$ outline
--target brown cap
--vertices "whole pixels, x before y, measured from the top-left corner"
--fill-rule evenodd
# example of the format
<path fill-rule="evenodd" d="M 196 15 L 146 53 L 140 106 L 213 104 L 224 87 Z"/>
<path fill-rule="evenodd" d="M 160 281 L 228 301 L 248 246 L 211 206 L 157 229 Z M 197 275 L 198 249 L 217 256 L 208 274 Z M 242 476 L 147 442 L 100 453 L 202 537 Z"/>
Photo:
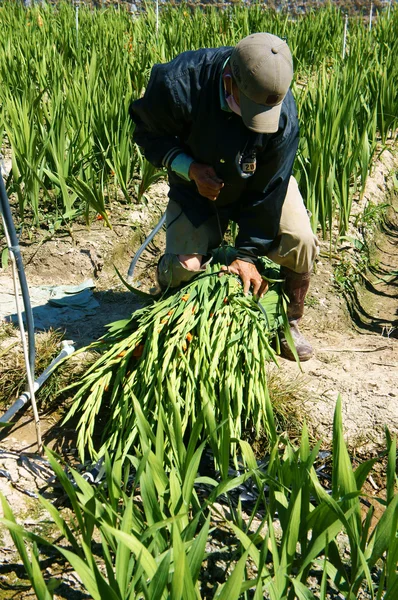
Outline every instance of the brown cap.
<path fill-rule="evenodd" d="M 275 133 L 278 129 L 282 102 L 290 86 L 293 75 L 293 61 L 288 45 L 284 40 L 270 33 L 255 33 L 241 40 L 234 49 L 230 58 L 230 64 L 233 76 L 240 92 L 240 105 L 243 121 L 248 128 L 258 133 Z"/>

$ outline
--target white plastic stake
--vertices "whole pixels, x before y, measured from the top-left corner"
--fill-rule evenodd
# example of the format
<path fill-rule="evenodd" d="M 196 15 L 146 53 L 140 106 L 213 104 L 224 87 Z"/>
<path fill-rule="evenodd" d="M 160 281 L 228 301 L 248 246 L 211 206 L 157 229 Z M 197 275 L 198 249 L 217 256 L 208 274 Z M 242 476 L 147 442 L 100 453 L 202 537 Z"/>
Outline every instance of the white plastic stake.
<path fill-rule="evenodd" d="M 76 0 L 75 13 L 75 17 L 76 35 L 76 43 L 78 47 L 79 39 L 79 0 Z"/>
<path fill-rule="evenodd" d="M 156 0 L 156 35 L 158 35 L 159 25 L 159 0 Z"/>
<path fill-rule="evenodd" d="M 369 24 L 369 32 L 370 32 L 372 28 L 372 24 L 373 8 L 373 3 L 371 3 L 370 7 Z"/>
<path fill-rule="evenodd" d="M 343 38 L 343 45 L 342 56 L 343 60 L 345 58 L 346 50 L 347 39 L 348 27 L 348 14 L 346 14 L 345 17 L 344 33 Z"/>

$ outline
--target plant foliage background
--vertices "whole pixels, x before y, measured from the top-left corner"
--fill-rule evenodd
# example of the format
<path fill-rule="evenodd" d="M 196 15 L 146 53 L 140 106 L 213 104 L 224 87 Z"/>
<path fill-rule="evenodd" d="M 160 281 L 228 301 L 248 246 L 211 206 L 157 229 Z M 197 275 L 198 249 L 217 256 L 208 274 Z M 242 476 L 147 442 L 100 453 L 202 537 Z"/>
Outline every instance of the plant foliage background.
<path fill-rule="evenodd" d="M 341 234 L 346 231 L 354 193 L 362 191 L 374 156 L 395 133 L 398 111 L 397 76 L 398 12 L 390 7 L 375 16 L 372 27 L 360 16 L 350 18 L 344 43 L 345 15 L 331 4 L 317 12 L 310 11 L 299 18 L 290 18 L 289 13 L 272 11 L 261 5 L 227 7 L 221 10 L 215 7 L 162 6 L 158 22 L 153 4 L 147 3 L 145 11 L 131 14 L 125 10 L 109 8 L 94 10 L 83 3 L 78 9 L 69 3 L 35 5 L 26 10 L 21 3 L 5 1 L 0 4 L 0 146 L 12 156 L 12 171 L 8 179 L 8 191 L 18 199 L 20 219 L 33 217 L 36 222 L 71 220 L 83 212 L 89 220 L 90 208 L 100 213 L 107 222 L 106 202 L 115 197 L 127 202 L 143 194 L 155 175 L 150 165 L 142 158 L 132 142 L 132 125 L 128 116 L 129 102 L 141 95 L 153 64 L 170 60 L 180 52 L 197 48 L 233 45 L 251 32 L 269 31 L 287 39 L 294 55 L 295 69 L 294 92 L 298 103 L 301 126 L 301 141 L 295 172 L 311 213 L 314 230 L 319 225 L 325 235 L 333 219 L 338 218 Z"/>

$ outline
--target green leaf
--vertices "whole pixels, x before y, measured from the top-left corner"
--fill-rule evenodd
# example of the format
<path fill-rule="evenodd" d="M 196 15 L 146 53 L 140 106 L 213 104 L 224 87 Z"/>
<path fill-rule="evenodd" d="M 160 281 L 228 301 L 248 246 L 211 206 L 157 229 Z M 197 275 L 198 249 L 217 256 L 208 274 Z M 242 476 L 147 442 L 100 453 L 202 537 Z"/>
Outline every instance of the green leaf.
<path fill-rule="evenodd" d="M 160 294 L 156 295 L 150 294 L 136 288 L 135 288 L 126 281 L 121 274 L 115 265 L 114 266 L 115 270 L 118 276 L 122 282 L 129 291 L 142 298 L 153 302 L 161 296 Z"/>
<path fill-rule="evenodd" d="M 294 578 L 290 579 L 293 585 L 294 589 L 296 595 L 298 600 L 316 600 L 316 598 L 312 592 L 302 583 Z"/>
<path fill-rule="evenodd" d="M 102 575 L 96 573 L 97 569 L 93 568 L 87 564 L 84 560 L 72 552 L 60 546 L 55 546 L 60 553 L 66 558 L 78 575 L 86 589 L 93 599 L 94 600 L 101 600 L 103 597 L 99 589 L 100 579 L 102 579 L 102 583 L 106 589 L 107 598 L 110 600 L 118 600 L 118 596 L 116 594 L 106 583 L 103 579 Z"/>
<path fill-rule="evenodd" d="M 364 484 L 369 473 L 376 462 L 377 462 L 378 458 L 374 458 L 360 464 L 357 468 L 354 473 L 356 482 L 356 485 L 358 490 L 362 489 L 363 485 Z"/>
<path fill-rule="evenodd" d="M 168 596 L 166 588 L 168 583 L 170 573 L 171 553 L 170 549 L 163 557 L 151 582 L 148 591 L 150 600 L 159 600 L 166 599 Z"/>
<path fill-rule="evenodd" d="M 296 495 L 292 492 L 289 502 L 289 519 L 287 529 L 283 532 L 282 545 L 282 552 L 286 551 L 286 562 L 283 566 L 289 573 L 292 560 L 296 553 L 296 549 L 299 538 L 300 523 L 301 503 L 301 490 L 299 490 Z"/>
<path fill-rule="evenodd" d="M 232 573 L 225 584 L 222 585 L 219 591 L 217 590 L 215 597 L 215 600 L 238 600 L 241 592 L 241 587 L 244 580 L 244 575 L 246 564 L 247 557 L 250 552 L 246 551 L 244 553 L 236 564 Z"/>
<path fill-rule="evenodd" d="M 155 560 L 145 546 L 139 541 L 137 537 L 132 534 L 128 534 L 104 523 L 103 528 L 125 545 L 133 552 L 137 559 L 139 558 L 143 568 L 149 578 L 152 579 L 156 573 L 157 567 Z"/>
<path fill-rule="evenodd" d="M 398 518 L 398 495 L 397 493 L 386 509 L 374 529 L 372 537 L 373 545 L 371 554 L 367 561 L 370 568 L 374 566 L 378 559 L 380 559 L 391 543 L 392 540 L 396 537 Z"/>
<path fill-rule="evenodd" d="M 398 592 L 398 576 L 396 576 L 393 582 L 388 588 L 383 598 L 383 600 L 394 600 L 397 598 Z"/>
<path fill-rule="evenodd" d="M 191 574 L 193 583 L 196 583 L 198 579 L 200 572 L 201 567 L 205 557 L 206 551 L 206 547 L 208 536 L 211 515 L 209 514 L 204 525 L 195 539 L 193 543 L 190 551 L 188 555 L 188 560 L 189 570 Z"/>
<path fill-rule="evenodd" d="M 9 255 L 9 251 L 7 247 L 5 248 L 4 248 L 1 254 L 1 265 L 4 270 L 6 270 L 8 266 Z"/>
<path fill-rule="evenodd" d="M 250 555 L 256 566 L 258 568 L 260 561 L 260 553 L 256 546 L 250 538 L 241 528 L 231 522 L 227 524 L 233 531 L 238 539 L 241 543 L 244 548 L 248 553 Z"/>
<path fill-rule="evenodd" d="M 117 547 L 115 563 L 115 576 L 119 586 L 121 597 L 126 598 L 129 584 L 129 566 L 131 558 L 130 549 L 119 539 Z M 133 525 L 133 502 L 132 498 L 129 498 L 126 503 L 122 520 L 120 526 L 120 530 L 128 535 L 132 531 Z"/>
<path fill-rule="evenodd" d="M 354 516 L 352 520 L 352 532 L 357 540 L 359 546 L 360 509 L 359 500 L 355 497 L 358 493 L 358 488 L 345 442 L 343 436 L 343 429 L 341 413 L 341 398 L 339 394 L 337 401 L 334 415 L 333 432 L 333 453 L 332 491 L 334 499 L 347 498 L 347 500 L 342 502 L 342 509 L 354 508 Z"/>
<path fill-rule="evenodd" d="M 0 520 L 8 527 L 12 537 L 14 543 L 23 562 L 26 571 L 30 581 L 34 580 L 33 579 L 33 570 L 24 542 L 22 535 L 19 532 L 20 526 L 16 522 L 14 515 L 5 497 L 0 492 L 0 496 L 3 512 L 5 519 L 16 525 L 15 529 L 11 529 L 4 520 Z"/>
<path fill-rule="evenodd" d="M 387 428 L 386 433 L 387 449 L 388 453 L 387 476 L 387 496 L 386 500 L 388 505 L 393 499 L 396 491 L 397 479 L 396 471 L 397 451 L 397 442 L 395 436 L 392 440 Z"/>
<path fill-rule="evenodd" d="M 174 572 L 172 578 L 172 596 L 174 600 L 179 600 L 183 597 L 183 593 L 185 582 L 185 565 L 186 557 L 184 548 L 177 525 L 173 525 L 172 539 L 173 549 L 173 556 Z"/>
<path fill-rule="evenodd" d="M 53 598 L 53 594 L 48 589 L 44 580 L 36 554 L 37 554 L 37 549 L 32 549 L 31 557 L 32 569 L 32 578 L 31 582 L 36 594 L 38 600 L 50 600 Z"/>
<path fill-rule="evenodd" d="M 68 525 L 54 505 L 54 504 L 42 496 L 39 496 L 39 500 L 42 505 L 46 509 L 61 533 L 62 533 L 71 545 L 73 549 L 77 554 L 82 553 L 76 538 L 73 534 L 72 531 Z"/>

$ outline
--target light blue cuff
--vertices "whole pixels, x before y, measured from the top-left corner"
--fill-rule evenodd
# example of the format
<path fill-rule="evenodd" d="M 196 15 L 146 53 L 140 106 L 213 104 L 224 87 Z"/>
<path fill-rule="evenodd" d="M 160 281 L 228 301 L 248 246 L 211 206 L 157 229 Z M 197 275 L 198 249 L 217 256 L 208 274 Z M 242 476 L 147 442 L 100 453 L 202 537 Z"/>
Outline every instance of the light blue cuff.
<path fill-rule="evenodd" d="M 178 154 L 171 164 L 171 169 L 181 177 L 186 180 L 190 182 L 189 175 L 189 169 L 194 159 L 190 156 L 182 152 L 182 153 Z"/>

